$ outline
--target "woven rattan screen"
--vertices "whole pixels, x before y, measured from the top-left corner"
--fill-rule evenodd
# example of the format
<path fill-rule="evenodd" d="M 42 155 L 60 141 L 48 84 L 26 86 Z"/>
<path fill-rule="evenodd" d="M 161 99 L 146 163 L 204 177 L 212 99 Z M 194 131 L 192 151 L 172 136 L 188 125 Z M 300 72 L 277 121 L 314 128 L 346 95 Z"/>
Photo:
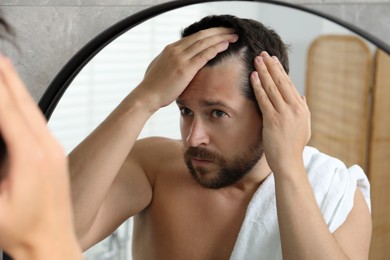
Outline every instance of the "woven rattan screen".
<path fill-rule="evenodd" d="M 370 259 L 389 259 L 390 253 L 390 191 L 389 187 L 390 183 L 390 57 L 382 51 L 377 51 L 375 62 L 375 79 L 373 105 L 372 130 L 370 141 L 369 158 L 369 176 L 371 185 L 373 229 L 372 243 L 371 246 Z"/>
<path fill-rule="evenodd" d="M 371 72 L 371 55 L 366 43 L 354 36 L 334 35 L 320 36 L 312 43 L 308 54 L 306 96 L 311 113 L 312 127 L 312 137 L 309 145 L 313 146 L 328 154 L 340 159 L 348 165 L 357 164 L 365 168 L 367 155 L 368 107 Z"/>

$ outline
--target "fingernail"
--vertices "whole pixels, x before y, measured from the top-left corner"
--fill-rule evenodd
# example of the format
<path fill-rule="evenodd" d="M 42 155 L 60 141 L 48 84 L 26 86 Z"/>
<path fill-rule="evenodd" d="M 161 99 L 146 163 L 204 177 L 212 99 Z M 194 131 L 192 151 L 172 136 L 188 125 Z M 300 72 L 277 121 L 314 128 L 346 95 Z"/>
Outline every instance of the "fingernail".
<path fill-rule="evenodd" d="M 261 53 L 262 57 L 269 57 L 269 55 L 266 51 L 262 51 Z"/>
<path fill-rule="evenodd" d="M 253 80 L 256 82 L 260 81 L 259 80 L 259 77 L 257 71 L 252 72 L 252 76 L 251 74 Z"/>
<path fill-rule="evenodd" d="M 276 56 L 272 56 L 272 60 L 273 59 L 275 63 L 278 63 L 279 61 L 277 57 Z"/>
<path fill-rule="evenodd" d="M 258 55 L 255 59 L 256 63 L 258 64 L 262 64 L 263 62 L 263 57 L 259 56 Z"/>
<path fill-rule="evenodd" d="M 226 50 L 229 46 L 230 42 L 229 41 L 225 41 L 221 43 L 222 47 L 221 48 L 222 50 Z"/>

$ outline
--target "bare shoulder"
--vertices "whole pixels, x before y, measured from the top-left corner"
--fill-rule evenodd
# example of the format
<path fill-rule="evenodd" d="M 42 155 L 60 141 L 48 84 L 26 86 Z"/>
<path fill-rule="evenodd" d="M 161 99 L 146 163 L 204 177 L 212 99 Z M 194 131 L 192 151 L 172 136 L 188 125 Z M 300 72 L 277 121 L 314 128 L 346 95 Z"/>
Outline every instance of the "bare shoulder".
<path fill-rule="evenodd" d="M 354 205 L 345 222 L 334 232 L 334 236 L 338 242 L 342 247 L 345 253 L 352 259 L 368 259 L 372 230 L 372 223 L 370 211 L 361 191 L 357 188 L 354 199 Z"/>
<path fill-rule="evenodd" d="M 152 183 L 156 173 L 166 172 L 166 168 L 170 167 L 170 165 L 178 163 L 183 161 L 182 156 L 183 147 L 181 140 L 178 140 L 161 137 L 150 137 L 141 139 L 136 142 L 127 160 L 136 160 L 142 167 Z"/>
<path fill-rule="evenodd" d="M 150 163 L 156 161 L 154 162 L 164 161 L 173 157 L 177 157 L 177 155 L 181 154 L 182 150 L 182 142 L 179 140 L 172 139 L 161 137 L 149 137 L 143 139 L 137 140 L 130 154 L 136 157 L 140 160 L 145 160 Z"/>
<path fill-rule="evenodd" d="M 182 147 L 182 143 L 181 140 L 173 139 L 162 137 L 149 137 L 141 139 L 140 139 L 136 141 L 134 149 L 138 149 L 176 149 Z"/>

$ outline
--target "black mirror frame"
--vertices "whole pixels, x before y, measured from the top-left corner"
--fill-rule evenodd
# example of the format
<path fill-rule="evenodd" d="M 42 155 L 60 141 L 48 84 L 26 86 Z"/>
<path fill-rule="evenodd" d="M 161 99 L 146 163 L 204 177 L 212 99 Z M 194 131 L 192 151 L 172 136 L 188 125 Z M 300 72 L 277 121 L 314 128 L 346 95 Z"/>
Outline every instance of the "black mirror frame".
<path fill-rule="evenodd" d="M 272 4 L 291 8 L 319 16 L 336 23 L 346 28 L 359 35 L 383 50 L 390 55 L 390 46 L 384 42 L 363 30 L 353 25 L 326 14 L 303 7 L 288 3 L 278 1 L 266 0 L 192 0 L 190 1 L 177 0 L 153 6 L 130 16 L 113 25 L 98 35 L 88 43 L 69 60 L 49 85 L 39 102 L 39 106 L 47 119 L 49 119 L 62 96 L 72 81 L 81 70 L 98 52 L 115 39 L 133 27 L 155 16 L 174 9 L 190 5 L 209 2 L 235 1 L 250 2 L 258 2 Z"/>
<path fill-rule="evenodd" d="M 301 6 L 279 1 L 267 0 L 190 0 L 188 1 L 177 0 L 153 6 L 132 15 L 116 23 L 105 30 L 90 41 L 83 47 L 69 60 L 52 81 L 42 96 L 38 105 L 48 121 L 59 101 L 73 80 L 85 65 L 101 50 L 107 45 L 125 32 L 137 25 L 157 15 L 174 9 L 191 5 L 209 2 L 235 1 L 250 2 L 258 2 L 272 4 L 287 7 L 298 10 L 321 17 L 340 25 L 348 29 L 372 43 L 390 55 L 390 45 L 361 29 L 353 25 L 332 16 Z M 13 259 L 3 252 L 3 260 Z"/>

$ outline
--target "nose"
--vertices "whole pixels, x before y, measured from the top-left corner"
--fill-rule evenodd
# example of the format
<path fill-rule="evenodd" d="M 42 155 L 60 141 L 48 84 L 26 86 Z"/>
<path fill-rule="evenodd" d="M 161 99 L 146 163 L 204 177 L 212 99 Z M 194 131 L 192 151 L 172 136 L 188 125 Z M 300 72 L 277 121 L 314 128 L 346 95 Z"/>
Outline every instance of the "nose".
<path fill-rule="evenodd" d="M 208 145 L 210 141 L 208 133 L 205 125 L 200 118 L 194 118 L 191 125 L 190 131 L 186 139 L 188 146 L 193 147 L 197 147 L 203 145 Z"/>

